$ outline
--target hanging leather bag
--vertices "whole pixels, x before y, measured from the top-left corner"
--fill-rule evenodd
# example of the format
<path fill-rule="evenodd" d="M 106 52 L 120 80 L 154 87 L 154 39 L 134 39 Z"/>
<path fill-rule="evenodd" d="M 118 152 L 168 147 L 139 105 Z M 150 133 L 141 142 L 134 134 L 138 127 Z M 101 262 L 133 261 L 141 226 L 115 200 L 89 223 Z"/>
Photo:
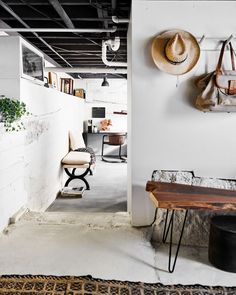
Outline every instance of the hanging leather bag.
<path fill-rule="evenodd" d="M 224 41 L 221 49 L 219 58 L 216 69 L 215 71 L 201 77 L 197 80 L 196 85 L 201 91 L 197 98 L 196 103 L 197 108 L 203 111 L 228 112 L 236 112 L 236 75 L 234 55 L 234 51 L 231 42 L 229 43 L 230 49 L 230 57 L 232 68 L 232 70 L 225 70 L 222 68 L 223 58 L 227 42 L 228 41 Z"/>

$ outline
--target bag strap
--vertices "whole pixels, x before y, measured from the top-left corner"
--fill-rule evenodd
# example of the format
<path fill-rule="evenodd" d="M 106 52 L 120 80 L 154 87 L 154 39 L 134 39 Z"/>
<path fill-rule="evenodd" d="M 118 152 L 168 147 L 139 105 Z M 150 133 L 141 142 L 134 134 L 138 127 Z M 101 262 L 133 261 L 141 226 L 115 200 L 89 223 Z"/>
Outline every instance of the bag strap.
<path fill-rule="evenodd" d="M 230 48 L 231 62 L 232 66 L 232 70 L 235 71 L 235 64 L 234 51 L 231 41 L 229 44 Z"/>
<path fill-rule="evenodd" d="M 220 53 L 219 58 L 216 69 L 216 72 L 220 72 L 222 64 L 223 58 L 224 53 L 226 45 L 226 41 L 224 41 L 222 45 Z"/>
<path fill-rule="evenodd" d="M 223 59 L 224 54 L 226 45 L 227 44 L 227 40 L 225 40 L 222 45 L 218 62 L 216 69 L 216 72 L 220 72 L 221 70 Z M 230 48 L 230 52 L 231 60 L 232 70 L 235 70 L 235 66 L 234 51 L 231 41 L 229 44 Z"/>

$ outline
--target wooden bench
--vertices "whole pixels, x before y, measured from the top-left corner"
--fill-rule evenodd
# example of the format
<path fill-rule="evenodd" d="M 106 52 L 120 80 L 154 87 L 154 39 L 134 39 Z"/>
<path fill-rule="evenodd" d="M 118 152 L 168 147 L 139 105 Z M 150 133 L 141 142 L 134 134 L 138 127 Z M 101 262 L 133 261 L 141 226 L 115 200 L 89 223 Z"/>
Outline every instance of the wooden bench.
<path fill-rule="evenodd" d="M 74 131 L 70 130 L 68 135 L 69 143 L 69 151 L 66 155 L 61 162 L 66 173 L 69 177 L 64 186 L 67 187 L 72 180 L 77 179 L 82 180 L 85 184 L 87 190 L 89 190 L 90 186 L 86 178 L 85 178 L 88 174 L 93 175 L 92 169 L 94 169 L 95 163 L 95 157 L 94 153 L 92 149 L 86 147 L 82 134 L 79 130 Z M 76 172 L 79 168 L 82 172 L 79 176 Z"/>
<path fill-rule="evenodd" d="M 70 151 L 62 160 L 62 164 L 64 169 L 66 173 L 69 177 L 65 184 L 65 187 L 67 187 L 71 181 L 75 179 L 79 179 L 83 181 L 86 185 L 86 189 L 89 190 L 90 188 L 89 184 L 85 177 L 87 176 L 87 174 L 91 172 L 91 167 L 90 169 L 91 163 L 91 157 L 90 153 L 86 152 Z M 77 169 L 82 169 L 83 172 L 79 175 L 75 174 Z"/>
<path fill-rule="evenodd" d="M 167 209 L 162 241 L 165 243 L 170 234 L 169 255 L 168 269 L 171 274 L 174 271 L 180 247 L 185 225 L 188 212 L 189 209 L 194 210 L 206 210 L 223 211 L 236 210 L 236 191 L 223 189 L 219 189 L 172 183 L 148 181 L 146 185 L 146 191 L 148 191 L 151 199 L 157 208 Z M 171 266 L 172 254 L 172 242 L 175 210 L 182 210 L 186 210 L 181 231 L 173 263 Z M 157 214 L 157 210 L 156 210 L 154 222 Z M 172 211 L 169 218 L 170 209 Z"/>

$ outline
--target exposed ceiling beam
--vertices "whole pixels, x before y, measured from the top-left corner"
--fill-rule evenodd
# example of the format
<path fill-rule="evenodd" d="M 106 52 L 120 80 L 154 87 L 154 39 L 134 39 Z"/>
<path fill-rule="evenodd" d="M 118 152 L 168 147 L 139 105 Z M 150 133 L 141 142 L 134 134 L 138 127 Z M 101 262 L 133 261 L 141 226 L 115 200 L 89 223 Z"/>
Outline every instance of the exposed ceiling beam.
<path fill-rule="evenodd" d="M 117 5 L 117 0 L 111 0 L 112 8 L 112 10 L 113 16 L 116 11 Z"/>
<path fill-rule="evenodd" d="M 52 42 L 51 44 L 50 42 L 51 46 L 76 46 L 80 47 L 87 46 L 97 46 L 99 45 L 91 43 L 85 42 L 79 42 L 81 43 L 75 42 L 77 43 L 73 42 Z M 120 44 L 120 47 L 125 46 L 126 48 L 126 42 L 124 42 Z M 35 44 L 36 46 L 40 46 L 40 44 L 36 43 Z M 0 30 L 1 32 L 1 27 Z"/>
<path fill-rule="evenodd" d="M 100 4 L 98 4 L 97 7 L 97 13 L 99 18 L 102 19 L 103 19 L 103 18 L 108 16 L 107 11 L 106 11 L 102 9 L 102 5 Z M 104 26 L 107 30 L 108 26 L 108 21 L 105 21 L 104 24 Z M 110 37 L 110 35 L 111 34 L 107 33 L 107 37 Z"/>
<path fill-rule="evenodd" d="M 9 6 L 1 0 L 0 0 L 0 4 L 5 10 L 19 21 L 25 28 L 30 29 L 30 28 L 27 23 L 24 22 Z M 52 51 L 62 59 L 68 66 L 72 67 L 58 52 L 54 49 L 42 38 L 35 32 L 32 33 L 43 43 Z M 5 32 L 5 29 L 4 30 Z"/>
<path fill-rule="evenodd" d="M 115 32 L 117 28 L 115 27 L 114 27 L 110 29 L 106 29 L 88 28 L 81 29 L 75 28 L 33 28 L 29 27 L 21 18 L 21 22 L 22 24 L 24 23 L 27 27 L 25 28 L 12 28 L 4 29 L 4 31 L 9 32 L 17 31 L 18 32 L 31 32 L 37 34 L 34 32 L 44 32 L 59 33 L 57 32 L 65 33 L 72 32 L 77 33 L 75 32 L 82 33 L 100 33 L 109 32 L 113 33 Z M 0 6 L 2 2 L 1 0 L 0 0 Z M 39 37 L 38 34 L 37 37 Z"/>
<path fill-rule="evenodd" d="M 90 5 L 90 1 L 89 0 L 87 1 L 83 1 L 71 2 L 61 1 L 60 4 L 63 5 L 73 5 L 77 6 Z M 32 2 L 28 1 L 28 4 L 33 5 L 45 6 L 49 6 L 50 4 L 48 2 L 44 1 Z M 20 2 L 14 1 L 8 3 L 9 5 L 20 6 L 24 6 L 25 4 Z"/>
<path fill-rule="evenodd" d="M 70 2 L 60 1 L 60 4 L 63 6 L 89 6 L 91 5 L 91 1 L 81 1 L 79 0 L 75 2 Z M 29 0 L 27 4 L 34 6 L 50 6 L 51 4 L 47 2 L 37 1 L 39 2 L 31 2 Z M 127 2 L 119 2 L 119 10 L 129 10 L 129 8 L 127 8 Z M 14 2 L 8 2 L 8 5 L 13 6 L 23 6 L 27 5 L 25 3 L 13 1 Z M 106 4 L 108 4 L 111 2 L 109 1 L 105 2 L 102 3 Z"/>
<path fill-rule="evenodd" d="M 44 39 L 51 39 L 55 41 L 58 41 L 58 39 L 65 40 L 70 41 L 68 40 L 73 40 L 73 41 L 78 40 L 82 40 L 86 39 L 82 36 L 75 37 L 69 36 L 43 36 Z M 104 37 L 100 37 L 96 36 L 97 37 L 92 37 L 93 40 L 104 40 Z M 37 37 L 33 36 L 27 36 L 27 39 L 37 39 Z M 126 41 L 127 39 L 127 37 L 120 37 L 120 39 Z"/>
<path fill-rule="evenodd" d="M 112 19 L 110 18 L 89 18 L 77 17 L 73 17 L 72 16 L 71 21 L 75 21 L 96 22 L 102 22 L 107 21 L 111 23 L 113 23 Z M 29 21 L 49 21 L 49 18 L 47 17 L 22 17 L 22 20 Z M 11 21 L 12 20 L 16 20 L 12 17 L 1 17 L 1 20 L 7 20 Z M 61 18 L 57 17 L 55 19 L 55 17 L 51 20 L 61 21 Z"/>
<path fill-rule="evenodd" d="M 67 51 L 63 50 L 58 50 L 58 52 L 60 52 L 62 54 L 70 54 L 75 53 L 73 54 L 84 53 L 92 53 L 97 54 L 95 53 L 101 54 L 101 51 L 95 50 L 86 50 L 86 52 L 83 50 L 71 50 Z M 48 53 L 54 54 L 52 53 L 51 52 L 51 51 L 44 50 L 45 53 L 50 54 Z M 121 52 L 119 50 L 119 54 L 120 53 L 122 52 L 122 53 L 126 54 L 126 50 L 122 50 Z"/>
<path fill-rule="evenodd" d="M 114 73 L 127 74 L 127 68 L 94 68 L 86 67 L 68 68 L 50 67 L 46 67 L 45 70 L 48 71 L 58 72 L 73 73 Z"/>
<path fill-rule="evenodd" d="M 75 28 L 74 25 L 64 9 L 63 8 L 58 0 L 49 0 L 50 4 L 51 4 L 58 14 L 62 19 L 68 28 L 73 29 Z"/>

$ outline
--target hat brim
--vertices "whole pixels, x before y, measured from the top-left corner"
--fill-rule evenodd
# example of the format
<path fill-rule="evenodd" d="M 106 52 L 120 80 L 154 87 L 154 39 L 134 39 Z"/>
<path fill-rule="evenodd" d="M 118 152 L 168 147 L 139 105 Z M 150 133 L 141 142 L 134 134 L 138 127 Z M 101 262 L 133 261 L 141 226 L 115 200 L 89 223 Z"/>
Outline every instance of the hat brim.
<path fill-rule="evenodd" d="M 152 45 L 151 52 L 153 60 L 156 66 L 161 70 L 167 73 L 174 75 L 181 75 L 186 73 L 190 71 L 195 66 L 199 59 L 200 55 L 200 48 L 198 43 L 196 39 L 193 35 L 188 32 L 180 30 L 170 30 L 172 31 L 167 31 L 159 35 L 153 40 Z M 176 33 L 180 34 L 186 43 L 187 51 L 188 49 L 188 54 L 187 59 L 183 62 L 178 64 L 174 64 L 169 61 L 168 60 L 165 54 L 165 48 L 167 43 Z"/>

